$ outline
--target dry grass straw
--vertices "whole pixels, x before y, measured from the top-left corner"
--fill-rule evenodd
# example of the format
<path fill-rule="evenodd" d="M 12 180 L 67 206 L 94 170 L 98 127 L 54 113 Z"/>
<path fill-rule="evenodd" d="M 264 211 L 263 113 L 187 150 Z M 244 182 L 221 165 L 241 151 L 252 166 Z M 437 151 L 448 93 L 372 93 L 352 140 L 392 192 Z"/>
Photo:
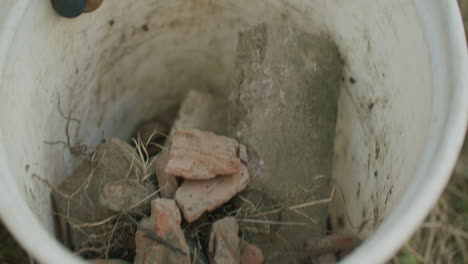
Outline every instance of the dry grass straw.
<path fill-rule="evenodd" d="M 77 128 L 75 131 L 75 138 L 77 138 L 80 128 L 81 122 L 79 119 L 72 117 L 73 109 L 70 108 L 67 115 L 65 115 L 62 109 L 60 101 L 60 97 L 57 93 L 57 105 L 58 111 L 62 118 L 64 118 L 66 121 L 65 129 L 66 141 L 61 140 L 55 141 L 45 141 L 43 142 L 49 145 L 62 145 L 68 147 L 71 154 L 75 157 L 79 157 L 86 153 L 90 151 L 94 151 L 95 147 L 93 146 L 77 142 L 73 145 L 71 141 L 70 131 L 70 127 L 73 122 L 77 124 Z"/>
<path fill-rule="evenodd" d="M 300 210 L 306 208 L 330 203 L 332 201 L 335 191 L 335 187 L 333 187 L 331 193 L 329 197 L 324 199 L 310 201 L 303 203 L 287 206 L 275 205 L 273 209 L 264 211 L 259 209 L 262 202 L 261 200 L 254 204 L 253 202 L 242 196 L 238 196 L 244 203 L 238 210 L 236 213 L 236 218 L 237 216 L 239 222 L 260 224 L 275 225 L 300 226 L 310 225 L 310 223 L 302 222 L 297 222 L 277 221 L 269 219 L 268 220 L 268 216 L 273 215 L 277 215 L 281 213 L 286 211 L 290 211 L 304 218 L 313 224 L 317 224 L 319 222 Z M 245 212 L 241 213 L 242 209 Z M 240 217 L 238 216 L 243 215 Z"/>
<path fill-rule="evenodd" d="M 445 263 L 449 264 L 456 263 L 468 263 L 468 198 L 466 194 L 468 193 L 468 179 L 454 176 L 437 204 L 420 228 L 407 243 L 399 254 L 392 259 L 392 263 L 412 264 L 421 263 Z"/>
<path fill-rule="evenodd" d="M 156 158 L 149 159 L 149 154 L 147 150 L 149 146 L 154 146 L 159 148 L 161 150 L 166 152 L 167 148 L 155 142 L 152 142 L 154 137 L 158 135 L 166 137 L 168 136 L 161 132 L 160 133 L 157 123 L 151 134 L 145 142 L 142 139 L 138 131 L 137 138 L 132 138 L 132 142 L 134 143 L 136 151 L 132 154 L 132 163 L 133 165 L 135 153 L 138 155 L 138 159 L 136 161 L 141 169 L 142 168 L 141 176 L 138 177 L 142 182 L 146 181 L 152 174 L 151 168 L 154 168 L 156 160 Z"/>

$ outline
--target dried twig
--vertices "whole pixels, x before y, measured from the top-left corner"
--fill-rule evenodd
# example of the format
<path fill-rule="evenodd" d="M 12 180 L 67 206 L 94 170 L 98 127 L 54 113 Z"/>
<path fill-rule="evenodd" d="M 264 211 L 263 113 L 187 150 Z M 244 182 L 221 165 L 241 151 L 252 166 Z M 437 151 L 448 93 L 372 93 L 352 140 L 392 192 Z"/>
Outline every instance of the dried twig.
<path fill-rule="evenodd" d="M 65 193 L 60 190 L 54 185 L 50 183 L 47 179 L 44 179 L 39 176 L 35 173 L 33 173 L 32 176 L 33 177 L 37 179 L 44 184 L 45 184 L 54 192 L 62 196 L 63 198 L 68 199 L 69 199 L 69 195 Z"/>
<path fill-rule="evenodd" d="M 424 223 L 420 226 L 423 228 L 436 228 L 441 229 L 452 234 L 452 235 L 461 237 L 465 239 L 468 239 L 468 233 L 463 230 L 443 223 L 437 222 L 426 222 L 428 223 Z"/>
<path fill-rule="evenodd" d="M 60 97 L 57 93 L 57 105 L 58 111 L 62 117 L 66 120 L 65 131 L 66 137 L 66 141 L 45 141 L 43 142 L 50 145 L 54 145 L 61 144 L 69 148 L 71 154 L 75 156 L 79 156 L 86 152 L 89 149 L 93 149 L 94 147 L 84 144 L 82 144 L 78 143 L 74 145 L 72 145 L 71 141 L 70 132 L 70 128 L 71 122 L 76 122 L 78 126 L 75 132 L 75 136 L 76 138 L 80 130 L 81 122 L 79 119 L 75 118 L 72 117 L 72 110 L 70 107 L 68 114 L 69 115 L 65 115 L 61 107 L 60 98 Z"/>
<path fill-rule="evenodd" d="M 100 164 L 102 160 L 102 157 L 100 161 L 95 165 L 97 166 L 93 166 L 89 175 L 87 178 L 78 189 L 69 196 L 67 204 L 67 220 L 69 219 L 70 215 L 70 207 L 71 201 L 75 195 L 77 195 L 83 188 L 87 188 L 93 176 L 96 169 Z M 91 164 L 93 164 L 95 155 L 92 156 Z"/>
<path fill-rule="evenodd" d="M 269 211 L 258 213 L 251 216 L 253 217 L 257 217 L 269 215 L 279 213 L 283 211 L 285 209 L 290 210 L 294 210 L 309 207 L 317 205 L 329 203 L 333 199 L 334 191 L 335 193 L 335 188 L 333 188 L 330 197 L 325 199 L 314 201 L 309 202 L 296 205 L 287 207 L 285 208 L 276 209 Z"/>
<path fill-rule="evenodd" d="M 110 234 L 110 236 L 108 240 L 107 245 L 105 256 L 105 259 L 108 259 L 109 255 L 109 251 L 111 247 L 111 242 L 115 231 L 117 226 L 118 226 L 120 219 L 122 215 L 123 214 L 120 214 L 116 221 L 116 223 L 114 225 Z"/>

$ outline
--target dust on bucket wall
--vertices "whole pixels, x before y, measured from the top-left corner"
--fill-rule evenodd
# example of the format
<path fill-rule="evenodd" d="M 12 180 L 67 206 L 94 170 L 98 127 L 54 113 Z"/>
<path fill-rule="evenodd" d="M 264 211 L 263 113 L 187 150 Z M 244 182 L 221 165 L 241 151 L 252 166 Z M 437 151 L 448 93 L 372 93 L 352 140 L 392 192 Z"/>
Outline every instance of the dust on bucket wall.
<path fill-rule="evenodd" d="M 126 260 L 180 262 L 196 261 L 220 263 L 228 261 L 247 263 L 297 261 L 311 258 L 324 261 L 341 257 L 374 232 L 393 239 L 362 246 L 380 249 L 350 260 L 372 263 L 384 261 L 402 243 L 436 198 L 425 196 L 424 210 L 411 210 L 410 223 L 395 223 L 395 214 L 402 218 L 400 199 L 407 201 L 417 193 L 408 188 L 410 181 L 422 177 L 421 166 L 436 150 L 425 147 L 429 139 L 442 135 L 445 128 L 441 123 L 451 111 L 432 111 L 434 104 L 445 108 L 452 92 L 436 88 L 448 73 L 434 70 L 432 62 L 443 64 L 427 39 L 427 25 L 421 22 L 421 5 L 416 1 L 377 3 L 361 0 L 346 3 L 311 1 L 171 1 L 104 2 L 99 9 L 74 19 L 60 18 L 48 2 L 26 0 L 2 3 L 13 14 L 0 19 L 0 67 L 2 87 L 14 87 L 2 90 L 0 117 L 10 125 L 1 128 L 2 144 L 0 160 L 6 195 L 17 198 L 17 210 L 13 213 L 2 200 L 2 218 L 24 246 L 41 261 L 47 263 L 76 263 L 76 259 L 50 238 L 55 231 L 52 214 L 58 215 L 58 235 L 74 250 L 89 258 L 118 258 Z M 426 185 L 432 190 L 441 190 L 448 173 L 438 173 Z M 426 13 L 449 12 L 434 0 L 424 8 Z M 33 48 L 5 43 L 30 43 L 34 40 Z M 15 26 L 15 32 L 6 29 L 4 21 Z M 137 127 L 136 140 L 126 142 Z M 325 237 L 331 227 L 334 235 Z M 434 98 L 446 98 L 435 104 Z M 55 206 L 51 207 L 51 189 Z M 14 17 L 24 18 L 20 24 Z"/>

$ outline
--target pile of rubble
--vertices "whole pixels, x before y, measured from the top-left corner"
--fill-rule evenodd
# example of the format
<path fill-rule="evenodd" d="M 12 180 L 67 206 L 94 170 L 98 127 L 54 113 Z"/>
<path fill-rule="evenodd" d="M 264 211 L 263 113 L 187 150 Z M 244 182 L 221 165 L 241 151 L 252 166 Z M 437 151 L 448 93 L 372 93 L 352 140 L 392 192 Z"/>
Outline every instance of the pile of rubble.
<path fill-rule="evenodd" d="M 204 221 L 212 226 L 207 245 L 197 245 L 196 252 L 198 263 L 263 263 L 263 255 L 260 249 L 239 238 L 239 226 L 235 217 L 218 218 L 214 223 L 209 223 L 201 217 L 221 207 L 246 188 L 250 180 L 247 147 L 228 137 L 197 129 L 207 127 L 200 116 L 204 116 L 220 103 L 218 99 L 206 93 L 191 91 L 182 105 L 171 129 L 163 122 L 162 129 L 158 129 L 159 122 L 154 124 L 152 133 L 144 133 L 148 123 L 141 126 L 134 141 L 135 148 L 115 137 L 100 145 L 92 155 L 84 159 L 71 176 L 53 191 L 54 207 L 60 223 L 59 233 L 63 241 L 82 255 L 89 258 L 108 259 L 117 257 L 140 264 L 159 263 L 193 263 L 195 249 L 191 248 L 181 227 L 183 215 L 185 225 Z M 191 111 L 189 107 L 201 99 L 206 107 L 203 111 Z M 160 139 L 159 134 L 164 134 L 165 141 Z"/>
<path fill-rule="evenodd" d="M 164 191 L 166 197 L 151 201 L 151 216 L 142 220 L 139 225 L 135 238 L 136 242 L 136 256 L 135 263 L 190 263 L 190 250 L 180 226 L 181 220 L 179 208 L 188 224 L 196 221 L 205 213 L 210 212 L 220 207 L 238 193 L 246 188 L 249 181 L 249 173 L 246 166 L 246 148 L 233 139 L 194 129 L 193 130 L 177 131 L 173 134 L 170 150 L 164 162 L 158 163 L 161 167 L 157 168 L 159 181 L 174 185 L 160 186 L 162 190 L 166 189 L 175 191 Z M 235 217 L 226 217 L 215 222 L 212 226 L 207 250 L 210 263 L 263 263 L 263 253 L 258 248 L 239 238 L 239 228 Z M 165 242 L 158 242 L 148 234 L 147 230 L 151 230 Z M 182 184 L 178 186 L 179 179 L 183 180 Z M 162 157 L 166 156 L 163 151 Z"/>

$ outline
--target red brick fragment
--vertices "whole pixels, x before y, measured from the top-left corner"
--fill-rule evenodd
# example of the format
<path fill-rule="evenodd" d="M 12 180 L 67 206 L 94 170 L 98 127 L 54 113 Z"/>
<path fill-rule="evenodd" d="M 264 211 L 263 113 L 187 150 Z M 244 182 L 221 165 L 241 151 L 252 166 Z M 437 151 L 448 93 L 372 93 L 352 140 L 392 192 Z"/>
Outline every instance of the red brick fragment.
<path fill-rule="evenodd" d="M 264 257 L 262 251 L 256 246 L 251 244 L 244 240 L 242 240 L 241 243 L 241 264 L 262 264 L 264 261 Z"/>
<path fill-rule="evenodd" d="M 182 177 L 186 179 L 199 180 L 204 180 L 213 178 L 218 175 L 231 175 L 239 172 L 241 163 L 240 159 L 236 156 L 239 145 L 236 140 L 224 136 L 220 136 L 210 132 L 205 132 L 195 129 L 191 130 L 182 130 L 176 131 L 172 139 L 172 145 L 170 150 L 169 159 L 165 171 L 168 175 L 174 175 Z"/>
<path fill-rule="evenodd" d="M 239 264 L 241 259 L 240 250 L 240 240 L 238 236 L 239 228 L 238 224 L 235 217 L 226 217 L 222 219 L 217 221 L 213 224 L 210 236 L 208 248 L 208 253 L 210 260 L 210 264 Z"/>
<path fill-rule="evenodd" d="M 240 172 L 234 175 L 220 176 L 212 179 L 201 181 L 186 180 L 179 188 L 176 193 L 174 198 L 179 206 L 187 222 L 191 223 L 198 219 L 204 212 L 209 212 L 221 206 L 228 201 L 238 193 L 245 189 L 250 179 L 247 167 L 242 164 Z"/>
<path fill-rule="evenodd" d="M 190 263 L 189 250 L 183 232 L 180 227 L 181 219 L 179 210 L 173 200 L 165 199 L 156 199 L 151 202 L 151 216 L 142 220 L 135 235 L 136 253 L 135 263 L 143 264 L 164 263 Z M 166 246 L 147 237 L 149 229 L 173 247 L 183 252 L 185 255 L 175 252 Z"/>

